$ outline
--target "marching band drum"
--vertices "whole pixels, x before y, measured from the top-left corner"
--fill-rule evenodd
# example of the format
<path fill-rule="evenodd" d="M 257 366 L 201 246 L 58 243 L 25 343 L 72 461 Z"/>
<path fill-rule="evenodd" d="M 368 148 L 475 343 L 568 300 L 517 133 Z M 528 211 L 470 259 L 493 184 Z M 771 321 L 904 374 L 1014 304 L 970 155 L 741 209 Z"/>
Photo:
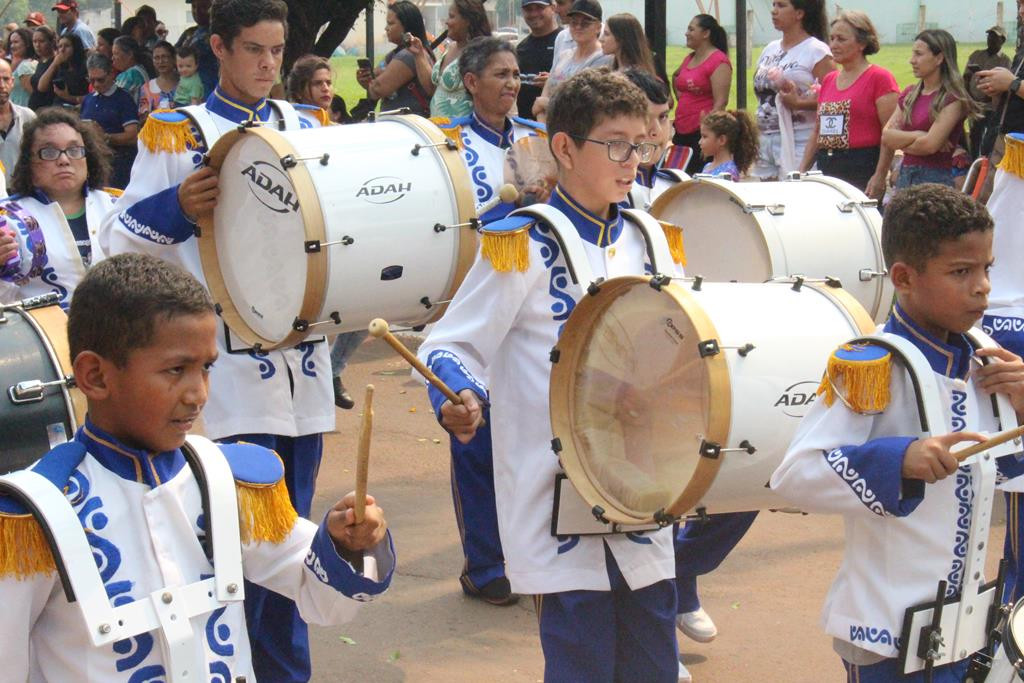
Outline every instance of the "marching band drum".
<path fill-rule="evenodd" d="M 440 317 L 473 261 L 477 244 L 471 221 L 476 215 L 468 173 L 455 143 L 424 117 L 404 115 L 378 117 L 374 122 L 281 132 L 267 127 L 242 128 L 222 136 L 211 151 L 210 164 L 220 172 L 220 196 L 213 216 L 201 219 L 200 250 L 205 279 L 228 327 L 247 342 L 267 350 L 295 345 L 309 334 L 332 334 L 364 328 L 378 316 L 413 325 L 426 324 Z"/>

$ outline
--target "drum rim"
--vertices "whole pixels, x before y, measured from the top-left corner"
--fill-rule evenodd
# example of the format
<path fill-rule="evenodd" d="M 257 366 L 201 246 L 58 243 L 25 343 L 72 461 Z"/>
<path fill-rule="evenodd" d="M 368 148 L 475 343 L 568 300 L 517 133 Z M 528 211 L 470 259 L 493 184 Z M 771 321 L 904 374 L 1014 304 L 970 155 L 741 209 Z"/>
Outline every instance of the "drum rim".
<path fill-rule="evenodd" d="M 395 121 L 416 129 L 434 145 L 430 150 L 439 155 L 440 160 L 448 171 L 449 183 L 455 198 L 459 224 L 465 224 L 477 216 L 475 203 L 468 190 L 472 185 L 468 169 L 462 158 L 461 149 L 450 150 L 445 144 L 447 137 L 436 124 L 426 118 L 409 114 L 389 114 L 376 116 L 376 121 Z M 429 324 L 435 322 L 441 318 L 475 260 L 478 244 L 475 232 L 461 229 L 456 229 L 458 243 L 456 260 L 451 279 L 441 300 L 445 303 L 435 303 L 428 311 L 429 315 L 419 321 L 405 321 L 412 324 Z"/>
<path fill-rule="evenodd" d="M 249 344 L 266 351 L 295 346 L 308 336 L 312 330 L 299 331 L 293 328 L 280 340 L 271 340 L 259 334 L 245 321 L 228 292 L 217 255 L 215 220 L 215 211 L 198 217 L 200 232 L 198 237 L 201 262 L 208 287 L 219 309 L 219 314 L 231 330 Z M 281 169 L 289 178 L 295 190 L 306 241 L 325 242 L 325 218 L 311 174 L 306 164 L 301 163 L 289 168 Z M 241 127 L 223 134 L 209 152 L 209 166 L 219 174 L 227 154 L 244 135 L 257 135 L 279 159 L 296 152 L 294 146 L 280 132 L 268 127 Z M 328 265 L 326 249 L 307 253 L 306 278 L 302 302 L 296 314 L 298 318 L 309 321 L 317 320 L 326 300 Z"/>
<path fill-rule="evenodd" d="M 564 435 L 558 455 L 563 468 L 578 493 L 591 506 L 599 505 L 605 509 L 604 516 L 610 522 L 625 525 L 638 525 L 658 522 L 652 514 L 639 514 L 616 504 L 591 475 L 588 464 L 579 454 L 572 428 L 575 407 L 572 400 L 576 383 L 576 368 L 583 350 L 583 342 L 592 327 L 591 323 L 608 307 L 602 303 L 604 298 L 635 286 L 649 286 L 652 278 L 648 276 L 623 276 L 602 282 L 598 290 L 583 297 L 576 305 L 565 325 L 556 346 L 558 361 L 552 364 L 549 392 L 549 410 L 553 436 Z M 709 405 L 707 439 L 722 444 L 727 442 L 731 417 L 732 394 L 727 362 L 723 353 L 704 358 L 709 386 L 725 399 Z M 676 499 L 665 508 L 666 513 L 677 517 L 693 507 L 710 487 L 721 464 L 721 458 L 699 457 L 693 475 Z M 717 330 L 697 301 L 686 289 L 674 283 L 662 286 L 659 291 L 671 297 L 689 318 L 701 339 L 718 339 Z"/>
<path fill-rule="evenodd" d="M 64 377 L 73 376 L 73 368 L 70 357 L 70 350 L 67 335 L 67 316 L 58 304 L 34 309 L 26 309 L 20 306 L 2 307 L 4 313 L 15 313 L 22 316 L 34 330 L 41 341 L 54 368 Z M 86 412 L 86 403 L 84 395 L 77 389 L 70 389 L 65 385 L 60 385 L 73 434 L 83 423 Z"/>
<path fill-rule="evenodd" d="M 1013 631 L 1013 625 L 1015 617 L 1024 609 L 1024 599 L 1020 599 L 1013 606 L 1007 618 L 1006 623 L 1001 639 L 1004 649 L 1011 664 L 1022 658 L 1024 654 L 1021 649 L 1017 644 Z M 1018 671 L 1018 679 L 1021 677 Z"/>

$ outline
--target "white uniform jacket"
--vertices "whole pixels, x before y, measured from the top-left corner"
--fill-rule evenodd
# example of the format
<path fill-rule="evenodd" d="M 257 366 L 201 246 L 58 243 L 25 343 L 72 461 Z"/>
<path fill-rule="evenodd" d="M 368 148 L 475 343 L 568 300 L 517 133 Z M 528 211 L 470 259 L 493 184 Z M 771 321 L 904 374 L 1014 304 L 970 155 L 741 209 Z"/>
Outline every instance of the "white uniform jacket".
<path fill-rule="evenodd" d="M 157 454 L 131 449 L 87 421 L 72 443 L 59 447 L 32 467 L 62 489 L 85 528 L 108 597 L 114 606 L 146 599 L 156 590 L 202 581 L 214 573 L 203 547 L 203 510 L 200 489 L 180 450 Z M 109 683 L 164 680 L 166 672 L 158 634 L 150 632 L 106 646 L 93 647 L 76 604 L 68 603 L 56 572 L 50 570 L 19 579 L 11 575 L 0 576 L 0 601 L 5 613 L 0 649 L 4 681 Z M 360 574 L 338 554 L 325 527 L 299 517 L 281 542 L 255 538 L 241 547 L 245 578 L 295 600 L 302 618 L 312 624 L 333 625 L 350 620 L 362 604 L 388 588 L 395 562 L 390 536 L 366 555 L 367 575 Z M 254 681 L 243 602 L 231 602 L 213 612 L 192 618 L 193 633 L 204 640 L 209 671 L 196 677 L 200 681 L 233 681 L 240 675 Z M 252 444 L 222 445 L 240 490 L 247 481 L 261 486 L 280 481 L 284 468 L 274 453 Z M 0 495 L 0 524 L 9 523 L 19 504 Z M 72 463 L 57 473 L 69 446 L 79 446 Z M 0 546 L 0 561 L 6 553 L 25 550 Z"/>
<path fill-rule="evenodd" d="M 507 575 L 515 592 L 537 594 L 575 590 L 609 590 L 609 582 L 603 546 L 606 542 L 631 589 L 637 589 L 674 576 L 671 529 L 604 536 L 551 536 L 555 478 L 560 464 L 551 447 L 552 434 L 549 417 L 550 352 L 582 292 L 568 277 L 565 256 L 547 226 L 536 224 L 529 229 L 529 265 L 526 272 L 496 272 L 489 261 L 478 257 L 442 320 L 437 323 L 419 351 L 420 358 L 456 392 L 469 388 L 490 401 L 496 499 L 500 536 L 507 563 Z M 641 233 L 614 210 L 610 220 L 602 220 L 584 210 L 558 186 L 549 201 L 572 221 L 582 239 L 595 278 L 645 273 L 646 247 Z M 431 401 L 437 411 L 445 398 L 431 387 Z"/>
<path fill-rule="evenodd" d="M 315 337 L 291 349 L 257 353 L 232 334 L 230 344 L 235 353 L 228 352 L 223 325 L 218 337 L 220 356 L 210 375 L 210 395 L 204 414 L 206 435 L 215 440 L 239 434 L 273 434 L 292 437 L 332 431 L 336 423 L 328 345 Z M 185 268 L 205 284 L 193 224 L 184 216 L 177 198 L 178 187 L 185 178 L 203 165 L 203 157 L 216 140 L 205 140 L 183 112 L 153 112 L 141 132 L 139 148 L 129 184 L 102 231 L 104 251 L 109 255 L 126 252 L 149 253 Z M 277 120 L 272 106 L 266 99 L 254 108 L 232 101 L 217 88 L 204 105 L 221 135 L 248 120 Z M 157 143 L 147 144 L 146 140 L 176 138 L 182 151 L 169 151 Z M 309 118 L 301 117 L 302 127 L 314 125 Z M 161 136 L 149 132 L 161 129 Z"/>
<path fill-rule="evenodd" d="M 826 598 L 822 618 L 825 631 L 833 637 L 885 657 L 897 657 L 905 609 L 934 599 L 939 580 L 948 580 L 947 595 L 958 595 L 962 583 L 972 505 L 972 477 L 968 466 L 933 484 L 901 478 L 905 450 L 921 434 L 916 399 L 909 372 L 901 363 L 893 362 L 889 406 L 880 414 L 858 414 L 837 400 L 830 406 L 819 400 L 804 418 L 785 457 L 771 479 L 770 486 L 805 512 L 843 514 L 845 526 L 844 560 Z M 883 330 L 910 340 L 927 358 L 936 376 L 946 423 L 932 427 L 932 435 L 961 431 L 992 431 L 998 429 L 990 397 L 975 386 L 969 377 L 974 351 L 963 335 L 952 335 L 945 344 L 916 326 L 897 304 Z M 1011 476 L 1020 472 L 1013 456 L 1000 458 L 1000 469 Z"/>
<path fill-rule="evenodd" d="M 74 289 L 84 276 L 88 266 L 103 259 L 104 255 L 99 232 L 104 221 L 113 208 L 116 197 L 115 191 L 87 188 L 85 206 L 91 251 L 89 263 L 84 263 L 69 224 L 59 204 L 39 191 L 30 196 L 16 195 L 0 200 L 0 229 L 15 234 L 19 247 L 18 261 L 0 268 L 0 303 L 10 303 L 17 300 L 53 292 L 59 295 L 59 304 L 66 310 L 69 306 Z"/>

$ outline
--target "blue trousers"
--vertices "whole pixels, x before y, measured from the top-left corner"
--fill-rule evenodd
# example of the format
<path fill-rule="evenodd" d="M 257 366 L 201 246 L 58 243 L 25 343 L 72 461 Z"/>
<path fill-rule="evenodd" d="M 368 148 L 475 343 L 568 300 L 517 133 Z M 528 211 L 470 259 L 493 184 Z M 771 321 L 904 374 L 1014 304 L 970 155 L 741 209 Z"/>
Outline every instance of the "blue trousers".
<path fill-rule="evenodd" d="M 638 590 L 630 590 L 606 544 L 605 552 L 611 591 L 569 591 L 535 596 L 542 648 L 545 656 L 545 683 L 613 683 L 641 681 L 645 683 L 675 683 L 678 679 L 678 647 L 675 631 L 675 587 L 671 580 L 663 580 Z"/>
<path fill-rule="evenodd" d="M 252 653 L 254 672 L 258 681 L 270 681 L 276 683 L 305 683 L 312 677 L 307 624 L 301 619 L 294 601 L 256 584 L 246 581 L 244 603 Z M 315 484 L 322 455 L 323 441 L 321 434 L 294 437 L 260 434 L 245 434 L 225 438 L 225 442 L 245 441 L 272 449 L 280 456 L 284 464 L 286 484 L 292 504 L 300 516 L 308 518 L 310 514 Z"/>
<path fill-rule="evenodd" d="M 701 603 L 697 592 L 697 577 L 715 570 L 743 537 L 757 516 L 758 511 L 710 515 L 706 521 L 690 521 L 677 530 L 674 539 L 676 570 L 676 583 L 678 598 L 678 613 L 698 611 Z"/>
<path fill-rule="evenodd" d="M 451 463 L 451 482 L 454 507 L 465 559 L 460 581 L 465 592 L 472 593 L 489 583 L 505 575 L 503 552 L 499 537 L 495 496 L 492 448 L 489 409 L 485 408 L 483 414 L 486 424 L 479 429 L 469 444 L 462 444 L 454 436 L 450 436 Z"/>
<path fill-rule="evenodd" d="M 847 673 L 846 683 L 924 683 L 925 679 L 924 671 L 920 671 L 913 674 L 905 675 L 900 671 L 898 658 L 890 658 L 876 664 L 864 666 L 850 664 L 842 660 Z M 933 669 L 932 683 L 960 683 L 965 676 L 969 663 L 969 658 Z"/>

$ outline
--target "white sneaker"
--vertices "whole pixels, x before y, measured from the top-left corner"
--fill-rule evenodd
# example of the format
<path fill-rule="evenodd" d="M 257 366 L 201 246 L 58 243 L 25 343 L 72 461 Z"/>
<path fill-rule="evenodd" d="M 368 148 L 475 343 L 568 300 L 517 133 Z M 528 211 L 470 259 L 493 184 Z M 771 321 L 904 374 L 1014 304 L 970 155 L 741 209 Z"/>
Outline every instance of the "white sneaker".
<path fill-rule="evenodd" d="M 692 683 L 692 676 L 688 670 L 682 662 L 683 661 L 679 661 L 678 680 L 679 683 Z"/>
<path fill-rule="evenodd" d="M 705 643 L 711 642 L 717 635 L 717 629 L 713 621 L 703 608 L 699 608 L 698 610 L 685 613 L 677 614 L 676 619 L 677 628 L 686 636 L 691 639 L 698 642 Z"/>

